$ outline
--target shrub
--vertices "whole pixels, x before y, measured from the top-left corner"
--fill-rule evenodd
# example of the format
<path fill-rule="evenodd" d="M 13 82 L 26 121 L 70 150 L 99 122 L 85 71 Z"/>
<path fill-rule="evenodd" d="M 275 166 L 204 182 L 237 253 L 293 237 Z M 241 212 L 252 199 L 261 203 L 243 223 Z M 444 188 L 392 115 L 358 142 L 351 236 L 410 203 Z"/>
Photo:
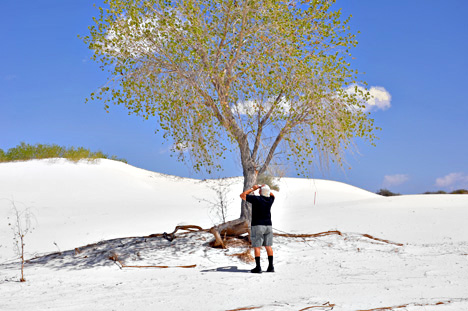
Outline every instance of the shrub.
<path fill-rule="evenodd" d="M 464 189 L 459 189 L 457 190 L 456 190 L 450 193 L 451 194 L 468 194 L 468 190 Z"/>
<path fill-rule="evenodd" d="M 115 160 L 127 163 L 125 159 L 118 158 L 115 156 L 109 156 L 100 151 L 93 152 L 83 147 L 77 147 L 79 148 L 71 147 L 69 148 L 56 145 L 40 144 L 32 145 L 22 142 L 17 146 L 9 149 L 6 153 L 0 149 L 0 162 L 23 161 L 34 159 L 63 158 L 76 162 L 83 159 L 92 160 L 102 158 Z"/>
<path fill-rule="evenodd" d="M 468 190 L 464 189 L 459 189 L 454 191 L 453 191 L 449 193 L 450 194 L 468 194 Z M 447 194 L 448 194 L 448 193 L 442 190 L 438 190 L 440 191 L 436 191 L 430 192 L 432 191 L 424 192 L 424 194 Z"/>
<path fill-rule="evenodd" d="M 398 193 L 394 193 L 387 189 L 381 189 L 377 192 L 376 192 L 377 194 L 388 197 L 393 196 L 397 196 L 401 195 Z"/>
<path fill-rule="evenodd" d="M 432 191 L 425 192 L 422 194 L 446 194 L 448 193 L 442 190 L 438 190 L 440 191 L 436 191 L 430 192 Z"/>

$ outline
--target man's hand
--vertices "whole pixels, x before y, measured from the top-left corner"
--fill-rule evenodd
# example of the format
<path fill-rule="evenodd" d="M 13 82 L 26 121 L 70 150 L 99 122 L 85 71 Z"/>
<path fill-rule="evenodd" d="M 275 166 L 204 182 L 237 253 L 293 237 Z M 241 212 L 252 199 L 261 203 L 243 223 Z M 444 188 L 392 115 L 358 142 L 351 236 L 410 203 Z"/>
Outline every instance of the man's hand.
<path fill-rule="evenodd" d="M 252 188 L 248 189 L 244 192 L 241 194 L 240 195 L 240 196 L 242 200 L 246 200 L 246 196 L 252 192 L 256 191 L 257 189 L 261 188 L 261 185 L 256 185 L 252 186 Z"/>

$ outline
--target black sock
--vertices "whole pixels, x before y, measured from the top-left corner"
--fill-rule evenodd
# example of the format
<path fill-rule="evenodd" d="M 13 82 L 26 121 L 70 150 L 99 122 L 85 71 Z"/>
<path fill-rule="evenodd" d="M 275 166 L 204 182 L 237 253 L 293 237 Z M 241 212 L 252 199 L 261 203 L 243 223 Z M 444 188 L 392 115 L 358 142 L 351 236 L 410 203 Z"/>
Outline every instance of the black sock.
<path fill-rule="evenodd" d="M 260 263 L 260 257 L 255 257 L 256 267 L 260 267 L 261 266 Z"/>
<path fill-rule="evenodd" d="M 269 265 L 267 271 L 268 272 L 274 272 L 275 270 L 274 271 L 273 260 L 273 256 L 268 256 Z"/>
<path fill-rule="evenodd" d="M 255 257 L 256 265 L 256 267 L 250 271 L 253 273 L 262 273 L 261 267 L 260 264 L 260 257 Z"/>

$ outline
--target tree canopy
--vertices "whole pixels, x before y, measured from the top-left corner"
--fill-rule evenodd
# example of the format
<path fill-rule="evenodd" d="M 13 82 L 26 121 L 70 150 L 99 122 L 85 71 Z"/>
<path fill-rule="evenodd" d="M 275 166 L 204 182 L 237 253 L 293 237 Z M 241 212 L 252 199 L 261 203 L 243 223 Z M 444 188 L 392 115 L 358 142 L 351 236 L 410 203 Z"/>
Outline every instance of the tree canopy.
<path fill-rule="evenodd" d="M 343 163 L 343 151 L 352 146 L 354 138 L 361 137 L 373 143 L 376 128 L 364 106 L 370 95 L 360 87 L 364 82 L 358 81 L 359 72 L 351 67 L 351 50 L 358 43 L 348 24 L 351 18 L 343 19 L 340 10 L 334 10 L 334 0 L 296 1 L 256 0 L 106 0 L 88 35 L 82 38 L 94 52 L 93 58 L 110 74 L 107 83 L 91 95 L 90 99 L 105 102 L 105 107 L 109 110 L 109 103 L 124 105 L 130 112 L 146 118 L 157 117 L 164 137 L 173 140 L 173 149 L 183 160 L 188 153 L 195 170 L 219 168 L 218 159 L 224 157 L 230 150 L 239 152 L 245 180 L 245 187 L 250 187 L 259 173 L 264 173 L 274 158 L 292 164 L 302 175 L 314 164 L 322 167 L 330 162 Z"/>

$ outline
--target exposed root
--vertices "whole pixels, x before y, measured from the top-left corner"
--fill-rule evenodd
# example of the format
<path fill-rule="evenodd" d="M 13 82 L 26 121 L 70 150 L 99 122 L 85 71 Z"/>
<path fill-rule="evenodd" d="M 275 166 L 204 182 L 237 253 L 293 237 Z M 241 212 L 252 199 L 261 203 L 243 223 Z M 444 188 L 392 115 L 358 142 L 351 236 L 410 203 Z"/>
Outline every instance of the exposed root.
<path fill-rule="evenodd" d="M 176 238 L 175 233 L 180 230 L 188 231 L 185 234 L 193 232 L 208 232 L 209 230 L 201 228 L 201 227 L 194 225 L 186 225 L 184 226 L 176 226 L 175 230 L 171 233 L 163 232 L 165 233 L 159 234 L 152 234 L 143 238 L 145 238 L 162 237 L 169 241 L 171 241 L 175 239 Z"/>
<path fill-rule="evenodd" d="M 264 306 L 260 306 L 256 307 L 247 307 L 235 309 L 227 310 L 225 311 L 237 311 L 248 310 L 259 309 L 263 307 Z"/>
<path fill-rule="evenodd" d="M 212 233 L 215 239 L 211 246 L 213 247 L 226 249 L 227 247 L 224 242 L 225 242 L 226 236 L 237 237 L 247 233 L 250 237 L 250 232 L 249 225 L 248 221 L 244 219 L 236 219 L 213 227 L 209 229 L 209 232 Z"/>
<path fill-rule="evenodd" d="M 390 240 L 386 240 L 374 237 L 368 234 L 359 234 L 362 235 L 364 237 L 378 241 L 399 246 L 403 246 L 403 244 L 389 241 Z"/>
<path fill-rule="evenodd" d="M 343 234 L 339 231 L 326 231 L 328 232 L 324 232 L 313 234 L 299 234 L 281 233 L 274 233 L 274 236 L 290 237 L 297 238 L 314 237 L 318 237 L 330 235 L 334 235 L 334 234 L 342 236 Z"/>
<path fill-rule="evenodd" d="M 227 256 L 235 257 L 239 258 L 242 261 L 246 263 L 251 263 L 255 261 L 254 257 L 252 256 L 251 251 L 252 250 L 248 249 L 247 250 L 241 253 L 238 253 L 229 255 Z"/>
<path fill-rule="evenodd" d="M 441 301 L 434 303 L 411 303 L 402 305 L 386 307 L 379 307 L 379 308 L 356 310 L 359 311 L 377 311 L 394 310 L 409 307 L 421 307 L 434 306 L 439 305 L 450 304 L 454 302 L 464 301 L 468 300 L 468 299 L 462 299 L 455 299 L 443 301 Z"/>
<path fill-rule="evenodd" d="M 227 237 L 225 241 L 225 245 L 228 247 L 246 247 L 250 248 L 251 244 L 247 237 L 242 237 Z"/>
<path fill-rule="evenodd" d="M 339 235 L 341 236 L 346 235 L 341 232 L 336 230 L 334 231 L 330 231 L 313 234 L 301 234 L 279 233 L 274 233 L 275 237 L 276 236 L 288 237 L 297 238 L 320 237 L 330 235 Z M 400 243 L 393 242 L 388 240 L 377 238 L 371 235 L 367 234 L 361 234 L 357 233 L 357 234 L 370 239 L 381 242 L 398 246 L 404 246 L 404 244 Z"/>
<path fill-rule="evenodd" d="M 320 306 L 311 306 L 298 310 L 301 311 L 308 310 L 316 308 L 332 308 L 329 310 L 332 310 L 335 305 L 336 304 L 330 304 L 330 302 L 328 302 Z"/>

